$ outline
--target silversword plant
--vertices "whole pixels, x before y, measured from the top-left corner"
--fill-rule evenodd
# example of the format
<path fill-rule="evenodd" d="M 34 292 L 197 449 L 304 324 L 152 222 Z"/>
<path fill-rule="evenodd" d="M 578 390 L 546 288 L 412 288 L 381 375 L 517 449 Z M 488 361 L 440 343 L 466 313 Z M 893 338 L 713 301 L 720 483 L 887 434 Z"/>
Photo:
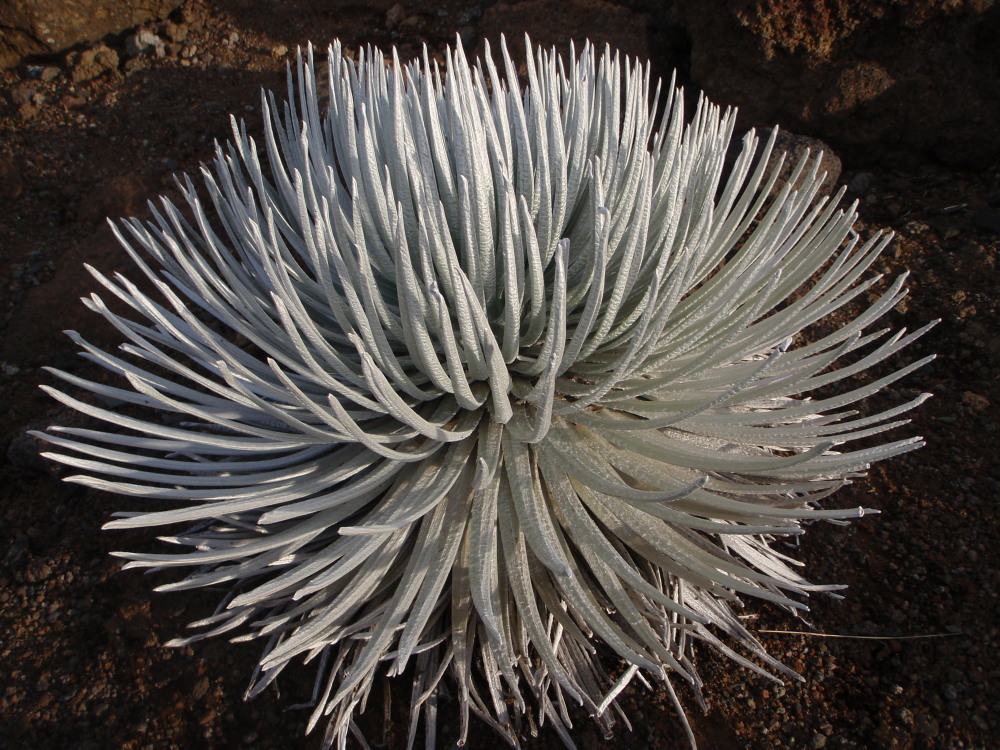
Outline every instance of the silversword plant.
<path fill-rule="evenodd" d="M 735 161 L 726 161 L 735 115 L 701 100 L 690 118 L 674 85 L 651 92 L 649 67 L 588 47 L 569 59 L 528 46 L 525 88 L 504 46 L 499 68 L 488 53 L 471 67 L 460 45 L 445 54 L 446 74 L 427 58 L 404 65 L 371 48 L 350 60 L 335 43 L 329 51 L 329 104 L 323 108 L 311 47 L 289 76 L 289 102 L 263 97 L 264 127 L 260 144 L 234 119 L 232 142 L 220 147 L 199 191 L 189 177 L 179 183 L 187 210 L 164 198 L 149 221 L 126 220 L 115 231 L 149 284 L 91 273 L 131 314 L 114 313 L 97 294 L 84 301 L 124 335 L 121 353 L 105 352 L 70 332 L 85 356 L 128 382 L 120 388 L 52 369 L 64 382 L 93 394 L 87 401 L 46 386 L 55 398 L 112 428 L 52 427 L 49 457 L 82 471 L 68 480 L 133 498 L 139 510 L 119 513 L 106 529 L 171 528 L 161 539 L 181 552 L 117 552 L 131 567 L 190 571 L 157 589 L 226 588 L 219 610 L 174 646 L 221 634 L 266 643 L 248 695 L 260 693 L 295 658 L 318 663 L 310 728 L 324 719 L 326 745 L 344 747 L 377 677 L 412 673 L 411 743 L 423 715 L 428 746 L 435 745 L 436 700 L 443 693 L 457 698 L 463 743 L 472 712 L 510 741 L 547 723 L 571 746 L 569 704 L 581 704 L 606 731 L 621 712 L 615 699 L 632 679 L 659 681 L 678 704 L 671 676 L 700 687 L 692 652 L 702 642 L 757 673 L 793 675 L 766 653 L 736 614 L 747 596 L 802 611 L 807 594 L 839 587 L 809 584 L 779 547 L 813 521 L 856 518 L 864 509 L 821 508 L 819 503 L 878 461 L 920 446 L 916 437 L 854 447 L 854 442 L 905 423 L 897 418 L 927 396 L 866 417 L 849 408 L 925 363 L 925 359 L 866 383 L 852 379 L 923 334 L 868 332 L 905 294 L 901 277 L 877 295 L 867 270 L 891 238 L 855 234 L 856 209 L 820 196 L 819 158 L 805 157 L 782 187 L 767 144 L 749 132 Z M 598 656 L 601 643 L 627 666 L 612 680 Z"/>

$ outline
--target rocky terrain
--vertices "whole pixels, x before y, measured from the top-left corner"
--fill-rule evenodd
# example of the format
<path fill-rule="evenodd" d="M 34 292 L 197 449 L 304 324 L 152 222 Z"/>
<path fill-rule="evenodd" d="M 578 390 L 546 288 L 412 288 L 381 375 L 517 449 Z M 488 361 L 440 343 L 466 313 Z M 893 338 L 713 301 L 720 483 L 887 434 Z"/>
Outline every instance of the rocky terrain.
<path fill-rule="evenodd" d="M 652 61 L 655 73 L 668 79 L 673 69 L 690 93 L 703 87 L 718 103 L 741 105 L 743 127 L 783 124 L 797 135 L 822 139 L 839 158 L 848 199 L 861 201 L 861 234 L 888 227 L 898 238 L 875 268 L 890 278 L 909 268 L 911 294 L 887 322 L 913 329 L 939 317 L 939 326 L 902 356 L 907 362 L 936 351 L 939 359 L 878 396 L 885 405 L 933 391 L 907 430 L 925 436 L 928 447 L 882 466 L 838 496 L 836 503 L 880 508 L 882 514 L 847 526 L 815 525 L 794 552 L 815 581 L 850 583 L 845 600 L 816 598 L 807 622 L 753 603 L 747 618 L 770 651 L 804 676 L 803 683 L 774 684 L 704 652 L 705 712 L 686 688 L 680 691 L 702 748 L 987 748 L 1000 733 L 1000 610 L 998 401 L 1000 358 L 997 257 L 1000 246 L 1000 9 L 988 2 L 867 0 L 683 3 L 652 0 L 415 0 L 411 2 L 324 0 L 230 0 L 145 3 L 143 18 L 115 18 L 89 38 L 42 39 L 0 0 L 0 151 L 0 520 L 0 748 L 317 748 L 320 737 L 301 738 L 307 712 L 285 709 L 308 699 L 313 680 L 304 670 L 247 705 L 241 699 L 257 656 L 257 645 L 208 641 L 175 651 L 161 646 L 216 605 L 214 594 L 152 595 L 153 580 L 119 569 L 109 551 L 148 547 L 146 533 L 98 532 L 120 500 L 60 482 L 60 471 L 42 460 L 27 430 L 75 420 L 36 387 L 55 381 L 40 368 L 47 364 L 94 377 L 61 330 L 75 328 L 96 344 L 114 347 L 118 335 L 77 301 L 97 287 L 83 263 L 110 273 L 129 267 L 103 219 L 147 213 L 146 200 L 174 192 L 173 174 L 195 171 L 229 133 L 229 112 L 256 125 L 261 87 L 280 91 L 297 45 L 340 37 L 351 50 L 370 43 L 416 56 L 425 43 L 433 57 L 458 36 L 473 50 L 505 33 L 516 48 L 524 31 L 545 45 L 589 38 Z M 635 687 L 622 700 L 634 727 L 617 726 L 614 742 L 631 749 L 687 747 L 667 694 Z M 405 696 L 388 687 L 361 718 L 370 746 L 395 749 L 406 745 Z M 580 714 L 575 733 L 582 748 L 605 747 L 607 741 Z M 499 742 L 487 728 L 476 726 L 468 746 L 489 747 Z M 457 734 L 455 715 L 442 708 L 442 747 Z M 558 739 L 544 729 L 526 748 L 555 748 Z"/>

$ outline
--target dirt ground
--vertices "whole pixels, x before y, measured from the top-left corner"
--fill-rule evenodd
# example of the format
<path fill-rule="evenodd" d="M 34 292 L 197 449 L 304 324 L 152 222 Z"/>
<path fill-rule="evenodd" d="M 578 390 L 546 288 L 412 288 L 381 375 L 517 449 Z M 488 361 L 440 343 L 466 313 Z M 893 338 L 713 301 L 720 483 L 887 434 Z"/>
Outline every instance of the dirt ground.
<path fill-rule="evenodd" d="M 120 572 L 110 550 L 144 548 L 146 533 L 97 532 L 121 501 L 60 482 L 58 470 L 42 461 L 25 430 L 73 420 L 36 387 L 54 380 L 39 368 L 49 364 L 82 374 L 90 372 L 61 330 L 78 328 L 94 343 L 115 346 L 116 335 L 77 301 L 97 285 L 81 267 L 87 261 L 107 273 L 128 267 L 103 221 L 105 216 L 142 215 L 148 199 L 172 191 L 172 173 L 194 172 L 229 131 L 228 112 L 256 122 L 260 88 L 283 89 L 285 64 L 305 40 L 400 46 L 403 56 L 415 54 L 425 42 L 436 53 L 458 33 L 471 48 L 498 25 L 486 2 L 420 0 L 400 9 L 390 2 L 220 1 L 210 5 L 190 1 L 165 25 L 152 27 L 163 47 L 130 57 L 121 39 L 108 43 L 115 55 L 53 60 L 0 72 L 0 455 L 4 455 L 0 495 L 0 748 L 316 748 L 320 737 L 301 738 L 307 712 L 285 709 L 308 698 L 313 679 L 304 669 L 248 705 L 241 700 L 259 647 L 216 640 L 174 651 L 160 646 L 215 606 L 215 594 L 152 595 L 152 582 L 133 572 Z M 906 362 L 937 351 L 937 360 L 879 396 L 882 404 L 901 402 L 924 390 L 935 394 L 906 429 L 926 437 L 926 448 L 873 469 L 869 478 L 840 493 L 839 504 L 879 508 L 883 513 L 845 527 L 817 524 L 795 552 L 814 581 L 849 583 L 845 600 L 815 599 L 807 623 L 753 603 L 750 624 L 758 630 L 810 631 L 845 637 L 762 633 L 765 646 L 806 678 L 801 684 L 767 682 L 707 652 L 700 659 L 709 710 L 702 713 L 687 690 L 682 692 L 702 748 L 987 748 L 1000 733 L 1000 634 L 997 499 L 1000 488 L 1000 453 L 997 449 L 1000 349 L 996 261 L 1000 237 L 1000 169 L 987 163 L 979 171 L 955 171 L 915 156 L 911 167 L 901 171 L 845 159 L 841 179 L 862 205 L 862 233 L 884 226 L 899 237 L 876 267 L 890 278 L 909 267 L 911 296 L 887 322 L 914 329 L 937 317 L 942 323 L 903 355 Z M 666 694 L 636 687 L 622 700 L 634 728 L 617 727 L 613 742 L 623 747 L 667 749 L 687 746 Z M 405 747 L 405 695 L 391 690 L 387 706 L 377 699 L 360 721 L 373 747 Z M 633 28 L 624 9 L 612 34 L 633 35 L 634 49 L 654 49 L 654 60 L 668 60 L 663 39 Z M 543 40 L 560 38 L 560 23 L 583 22 L 535 15 L 526 30 Z M 582 749 L 609 745 L 582 715 L 574 732 Z M 473 727 L 469 747 L 494 747 L 500 741 L 485 728 Z M 442 747 L 457 734 L 456 716 L 445 707 L 441 719 Z M 544 730 L 526 748 L 557 747 L 556 735 Z"/>

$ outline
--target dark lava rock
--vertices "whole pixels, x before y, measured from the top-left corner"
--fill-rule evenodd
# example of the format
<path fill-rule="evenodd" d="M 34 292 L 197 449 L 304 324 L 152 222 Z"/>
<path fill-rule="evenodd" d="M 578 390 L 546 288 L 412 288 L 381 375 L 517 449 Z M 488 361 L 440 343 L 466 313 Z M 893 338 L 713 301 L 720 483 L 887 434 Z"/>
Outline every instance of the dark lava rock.
<path fill-rule="evenodd" d="M 1000 5 L 984 0 L 823 0 L 725 0 L 713 3 L 674 3 L 670 16 L 691 38 L 691 78 L 715 101 L 740 106 L 744 125 L 770 126 L 774 123 L 823 138 L 841 150 L 893 166 L 911 166 L 916 155 L 931 156 L 953 165 L 976 167 L 1000 156 L 1000 30 Z"/>
<path fill-rule="evenodd" d="M 626 55 L 647 60 L 651 54 L 646 34 L 636 34 L 636 28 L 644 29 L 648 21 L 647 16 L 624 7 L 599 0 L 525 0 L 521 2 L 500 2 L 486 9 L 480 23 L 481 38 L 488 40 L 498 58 L 500 34 L 504 34 L 512 57 L 519 62 L 524 58 L 523 38 L 526 31 L 530 30 L 532 43 L 544 49 L 555 45 L 563 55 L 568 55 L 570 39 L 574 41 L 578 52 L 587 39 L 601 50 L 606 42 Z"/>

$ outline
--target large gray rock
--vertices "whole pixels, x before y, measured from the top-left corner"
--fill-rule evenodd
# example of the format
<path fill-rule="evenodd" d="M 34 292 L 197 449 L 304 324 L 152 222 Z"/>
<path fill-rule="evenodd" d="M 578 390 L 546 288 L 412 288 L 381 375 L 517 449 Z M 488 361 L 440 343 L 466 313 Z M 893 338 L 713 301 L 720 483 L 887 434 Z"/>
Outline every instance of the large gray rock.
<path fill-rule="evenodd" d="M 28 55 L 55 54 L 79 43 L 96 41 L 108 34 L 119 32 L 150 20 L 163 18 L 181 4 L 181 0 L 0 0 L 0 68 L 11 67 Z"/>

